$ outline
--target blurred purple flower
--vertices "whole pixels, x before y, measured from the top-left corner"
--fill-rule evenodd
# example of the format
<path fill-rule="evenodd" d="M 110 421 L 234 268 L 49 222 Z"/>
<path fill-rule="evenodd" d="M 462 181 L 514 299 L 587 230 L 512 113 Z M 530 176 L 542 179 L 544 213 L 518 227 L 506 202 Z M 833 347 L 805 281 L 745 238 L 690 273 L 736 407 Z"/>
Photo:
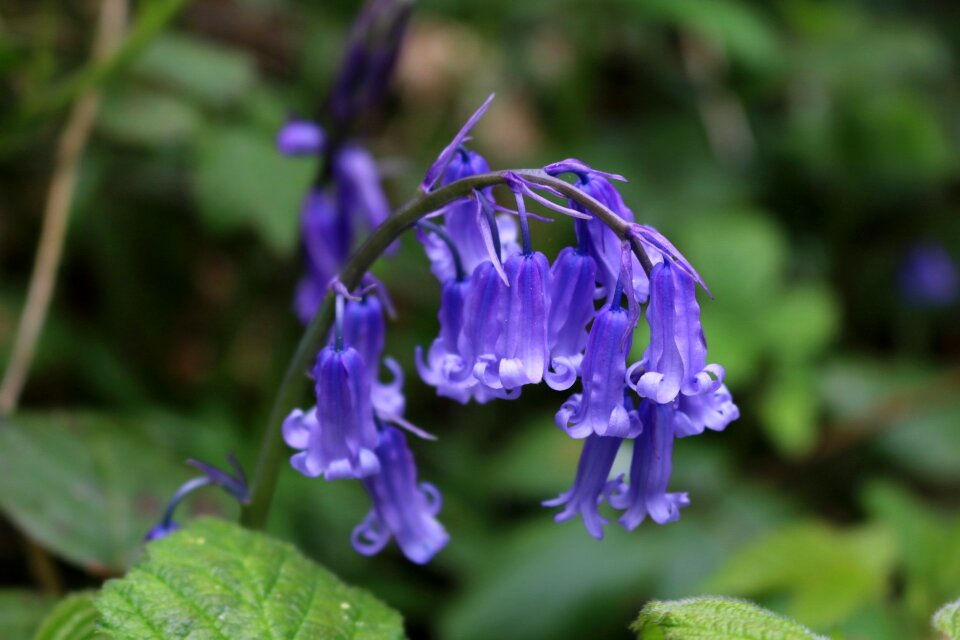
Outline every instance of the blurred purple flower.
<path fill-rule="evenodd" d="M 393 537 L 406 557 L 413 562 L 423 565 L 448 543 L 449 536 L 436 518 L 442 503 L 440 494 L 432 484 L 417 482 L 417 469 L 403 433 L 392 427 L 385 427 L 380 434 L 380 441 L 375 450 L 381 472 L 363 479 L 363 483 L 373 503 L 373 508 L 360 525 L 353 530 L 352 542 L 356 551 L 367 556 L 378 553 Z"/>
<path fill-rule="evenodd" d="M 386 92 L 394 70 L 413 4 L 412 0 L 369 0 L 354 24 L 328 101 L 327 110 L 339 129 L 346 130 L 369 111 L 381 103 Z"/>
<path fill-rule="evenodd" d="M 574 483 L 570 489 L 556 498 L 542 502 L 543 506 L 552 507 L 563 507 L 562 511 L 554 517 L 556 522 L 566 521 L 580 515 L 588 532 L 597 539 L 603 539 L 603 526 L 609 522 L 599 514 L 599 504 L 620 489 L 621 483 L 620 479 L 609 480 L 609 476 L 616 455 L 624 439 L 620 438 L 591 435 L 585 439 Z"/>
<path fill-rule="evenodd" d="M 278 149 L 282 154 L 287 156 L 318 155 L 323 152 L 326 141 L 326 137 L 322 128 L 317 124 L 309 121 L 297 119 L 291 119 L 286 122 L 278 132 L 276 141 Z"/>
<path fill-rule="evenodd" d="M 957 264 L 944 247 L 933 243 L 915 245 L 902 261 L 899 274 L 901 294 L 906 301 L 916 306 L 926 306 L 930 307 L 947 306 L 956 301 L 960 292 L 960 275 Z"/>

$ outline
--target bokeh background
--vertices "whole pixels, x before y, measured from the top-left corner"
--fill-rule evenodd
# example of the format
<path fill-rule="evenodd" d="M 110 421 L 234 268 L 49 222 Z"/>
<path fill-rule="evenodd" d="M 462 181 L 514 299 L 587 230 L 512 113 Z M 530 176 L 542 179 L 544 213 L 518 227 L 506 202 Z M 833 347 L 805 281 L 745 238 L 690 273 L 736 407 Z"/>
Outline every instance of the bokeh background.
<path fill-rule="evenodd" d="M 493 90 L 498 96 L 472 142 L 497 167 L 533 167 L 570 156 L 630 178 L 621 190 L 639 220 L 664 231 L 707 279 L 716 300 L 701 299 L 711 361 L 723 363 L 743 417 L 725 431 L 677 442 L 672 488 L 692 495 L 679 523 L 590 539 L 579 521 L 557 525 L 539 503 L 569 487 L 580 448 L 552 425 L 563 394 L 531 389 L 519 401 L 464 407 L 437 397 L 416 377 L 412 351 L 435 336 L 438 289 L 415 237 L 374 271 L 389 287 L 399 315 L 389 328 L 388 352 L 406 366 L 409 419 L 440 436 L 439 443 L 414 443 L 422 477 L 440 486 L 451 543 L 427 568 L 412 566 L 393 548 L 372 559 L 353 553 L 349 533 L 369 507 L 358 483 L 311 481 L 285 470 L 269 528 L 350 582 L 369 588 L 404 614 L 411 637 L 436 639 L 627 638 L 627 626 L 646 600 L 712 593 L 749 597 L 835 637 L 879 640 L 928 637 L 928 618 L 939 605 L 960 595 L 960 314 L 954 261 L 960 258 L 960 6 L 943 1 L 725 0 L 418 0 L 388 104 L 364 126 L 363 141 L 380 159 L 393 204 L 412 196 L 425 168 L 465 118 Z M 297 238 L 300 199 L 316 170 L 314 160 L 279 157 L 273 136 L 289 114 L 313 115 L 330 86 L 358 1 L 193 0 L 135 56 L 102 81 L 103 103 L 82 163 L 56 295 L 16 421 L 20 430 L 0 436 L 0 621 L 19 625 L 47 602 L 24 592 L 45 584 L 41 547 L 48 551 L 66 588 L 88 587 L 122 571 L 186 470 L 179 462 L 189 456 L 220 463 L 231 450 L 252 470 L 260 428 L 300 332 L 290 302 L 302 267 Z M 2 0 L 0 18 L 0 362 L 6 362 L 28 282 L 66 101 L 49 100 L 87 61 L 97 2 Z M 571 224 L 535 225 L 535 244 L 551 257 L 573 238 Z M 236 512 L 213 498 L 199 497 L 191 510 Z M 134 19 L 150 10 L 147 2 L 134 4 Z"/>

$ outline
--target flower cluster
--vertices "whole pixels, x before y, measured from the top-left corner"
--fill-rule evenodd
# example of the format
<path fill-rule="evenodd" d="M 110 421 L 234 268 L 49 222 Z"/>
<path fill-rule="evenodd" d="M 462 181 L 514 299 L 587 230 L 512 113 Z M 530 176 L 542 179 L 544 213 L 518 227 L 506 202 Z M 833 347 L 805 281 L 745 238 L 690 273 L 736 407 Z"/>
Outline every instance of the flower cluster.
<path fill-rule="evenodd" d="M 561 392 L 579 386 L 557 410 L 555 424 L 570 437 L 585 441 L 575 480 L 570 490 L 543 505 L 559 507 L 558 522 L 581 515 L 590 534 L 601 539 L 606 521 L 598 512 L 603 501 L 622 512 L 619 523 L 630 531 L 648 517 L 660 525 L 675 520 L 689 501 L 686 493 L 669 492 L 674 439 L 725 428 L 738 414 L 719 365 L 708 363 L 696 291 L 701 276 L 667 239 L 651 227 L 637 224 L 613 183 L 622 177 L 597 171 L 572 158 L 533 172 L 504 172 L 499 176 L 510 191 L 515 209 L 498 205 L 489 187 L 478 188 L 434 213 L 416 229 L 440 285 L 439 334 L 426 351 L 416 349 L 419 376 L 440 395 L 463 403 L 518 398 L 524 386 L 542 383 Z M 370 278 L 356 294 L 337 296 L 337 326 L 315 365 L 316 407 L 291 413 L 282 429 L 288 445 L 300 450 L 290 462 L 306 476 L 361 479 L 374 504 L 371 513 L 354 531 L 353 546 L 364 555 L 380 551 L 392 536 L 409 559 L 425 563 L 449 540 L 436 518 L 440 508 L 439 492 L 430 485 L 417 483 L 416 469 L 404 435 L 396 426 L 406 427 L 398 367 L 394 384 L 379 383 L 376 373 L 384 345 L 383 307 Z M 490 172 L 486 159 L 464 145 L 470 129 L 485 112 L 489 99 L 470 119 L 427 172 L 420 190 L 426 194 L 458 181 Z M 561 250 L 553 262 L 532 246 L 528 200 L 575 218 L 577 244 Z M 633 337 L 643 307 L 651 338 L 638 362 L 630 363 Z M 629 477 L 610 477 L 614 459 L 626 441 L 633 450 Z M 546 196 L 560 196 L 558 176 L 573 175 L 576 197 L 560 205 Z M 612 218 L 603 221 L 590 212 L 602 207 Z"/>
<path fill-rule="evenodd" d="M 340 70 L 324 110 L 324 117 L 336 134 L 328 136 L 321 124 L 297 118 L 291 119 L 278 131 L 277 140 L 278 151 L 287 156 L 318 156 L 323 158 L 323 169 L 304 199 L 301 211 L 301 235 L 306 261 L 306 273 L 298 285 L 294 307 L 301 321 L 306 324 L 314 315 L 329 284 L 346 261 L 362 226 L 369 230 L 379 225 L 391 212 L 382 187 L 378 167 L 371 153 L 349 137 L 365 115 L 381 102 L 392 74 L 411 9 L 410 0 L 371 0 L 364 8 L 351 33 Z"/>

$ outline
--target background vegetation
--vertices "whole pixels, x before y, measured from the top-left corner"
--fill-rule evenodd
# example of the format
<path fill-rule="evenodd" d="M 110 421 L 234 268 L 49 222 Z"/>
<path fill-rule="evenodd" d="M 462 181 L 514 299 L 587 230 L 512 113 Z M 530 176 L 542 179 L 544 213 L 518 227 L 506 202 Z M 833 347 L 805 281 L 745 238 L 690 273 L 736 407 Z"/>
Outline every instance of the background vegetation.
<path fill-rule="evenodd" d="M 673 487 L 692 493 L 680 523 L 591 539 L 578 521 L 558 526 L 538 503 L 568 488 L 580 448 L 551 424 L 562 395 L 535 389 L 518 402 L 464 407 L 436 397 L 414 374 L 413 349 L 435 335 L 438 291 L 414 237 L 376 270 L 391 290 L 399 318 L 389 328 L 388 351 L 406 366 L 410 419 L 441 437 L 437 444 L 415 444 L 422 475 L 442 488 L 451 543 L 427 568 L 412 566 L 394 550 L 369 559 L 352 552 L 349 533 L 369 507 L 358 483 L 323 483 L 285 471 L 269 529 L 349 582 L 366 587 L 404 614 L 413 638 L 621 638 L 645 601 L 710 593 L 747 597 L 836 638 L 925 638 L 933 610 L 960 594 L 960 305 L 922 305 L 904 295 L 900 277 L 905 258 L 918 243 L 938 243 L 960 258 L 960 8 L 938 1 L 730 0 L 423 0 L 418 2 L 387 110 L 367 125 L 365 142 L 382 159 L 393 204 L 410 197 L 430 160 L 489 91 L 499 94 L 473 142 L 496 166 L 536 166 L 568 156 L 630 177 L 622 192 L 640 220 L 663 230 L 704 275 L 716 298 L 701 301 L 712 362 L 723 363 L 743 417 L 724 432 L 677 443 Z M 231 449 L 250 470 L 266 412 L 300 332 L 290 305 L 301 265 L 297 247 L 299 201 L 315 170 L 312 160 L 280 158 L 272 139 L 289 112 L 310 116 L 328 90 L 357 2 L 291 0 L 195 0 L 114 72 L 86 77 L 102 85 L 102 105 L 82 163 L 56 295 L 19 412 L 0 431 L 0 628 L 30 630 L 49 603 L 37 587 L 89 588 L 124 569 L 186 471 L 178 462 L 189 456 L 220 463 Z M 3 0 L 0 13 L 0 359 L 6 362 L 30 274 L 59 133 L 94 33 L 96 2 Z M 573 237 L 564 221 L 535 228 L 535 239 L 549 256 Z M 194 511 L 233 514 L 230 506 L 202 496 L 189 504 Z M 160 0 L 134 4 L 134 21 L 155 12 Z M 58 578 L 44 571 L 43 553 L 53 555 Z"/>

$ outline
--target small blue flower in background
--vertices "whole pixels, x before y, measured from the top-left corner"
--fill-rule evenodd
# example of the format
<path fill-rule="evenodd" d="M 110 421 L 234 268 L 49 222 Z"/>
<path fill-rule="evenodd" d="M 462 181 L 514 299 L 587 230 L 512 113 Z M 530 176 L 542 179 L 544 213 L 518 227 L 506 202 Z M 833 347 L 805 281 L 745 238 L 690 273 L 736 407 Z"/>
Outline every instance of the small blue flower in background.
<path fill-rule="evenodd" d="M 397 429 L 389 426 L 382 430 L 376 452 L 381 472 L 363 479 L 363 484 L 373 503 L 373 508 L 361 524 L 353 531 L 352 541 L 355 549 L 365 555 L 377 554 L 393 537 L 407 558 L 418 564 L 426 563 L 447 544 L 449 537 L 442 525 L 436 519 L 442 504 L 441 495 L 432 484 L 417 482 L 417 469 L 403 433 Z"/>
<path fill-rule="evenodd" d="M 179 487 L 165 509 L 160 522 L 150 529 L 144 538 L 145 543 L 165 537 L 181 528 L 173 518 L 176 509 L 187 496 L 203 487 L 211 485 L 219 486 L 241 504 L 247 504 L 250 499 L 250 494 L 246 476 L 235 456 L 230 453 L 228 460 L 234 473 L 227 472 L 207 463 L 190 458 L 187 463 L 201 471 L 203 475 L 190 479 Z"/>
<path fill-rule="evenodd" d="M 915 245 L 907 254 L 901 263 L 899 277 L 901 294 L 906 301 L 915 306 L 925 306 L 929 307 L 948 306 L 956 301 L 960 292 L 960 272 L 956 262 L 942 245 L 931 243 Z"/>

